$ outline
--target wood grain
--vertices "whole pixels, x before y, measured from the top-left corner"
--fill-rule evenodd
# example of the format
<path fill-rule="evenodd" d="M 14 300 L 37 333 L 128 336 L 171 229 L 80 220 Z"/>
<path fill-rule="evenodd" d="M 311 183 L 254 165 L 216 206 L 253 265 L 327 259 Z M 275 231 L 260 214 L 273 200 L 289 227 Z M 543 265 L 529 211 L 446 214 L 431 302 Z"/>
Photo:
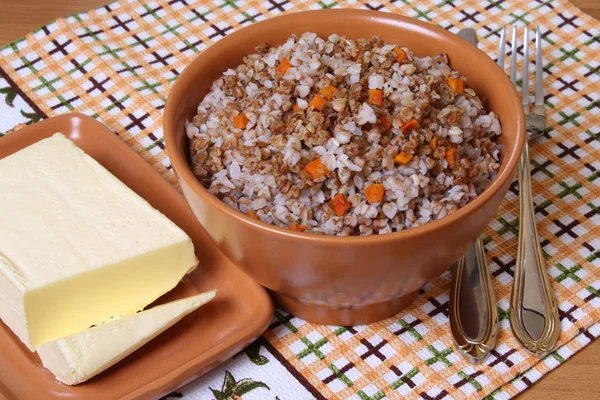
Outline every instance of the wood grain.
<path fill-rule="evenodd" d="M 593 16 L 595 18 L 600 20 L 600 0 L 571 0 L 572 5 L 573 4 L 589 15 Z"/>
<path fill-rule="evenodd" d="M 552 398 L 585 400 L 600 399 L 600 386 L 598 380 L 600 373 L 600 342 L 596 342 L 575 355 L 566 363 L 546 376 L 519 397 L 520 400 L 545 400 Z M 106 4 L 108 0 L 0 0 L 0 45 L 9 43 L 22 36 L 57 18 L 92 9 Z M 591 16 L 600 19 L 600 0 L 571 0 L 572 3 Z"/>

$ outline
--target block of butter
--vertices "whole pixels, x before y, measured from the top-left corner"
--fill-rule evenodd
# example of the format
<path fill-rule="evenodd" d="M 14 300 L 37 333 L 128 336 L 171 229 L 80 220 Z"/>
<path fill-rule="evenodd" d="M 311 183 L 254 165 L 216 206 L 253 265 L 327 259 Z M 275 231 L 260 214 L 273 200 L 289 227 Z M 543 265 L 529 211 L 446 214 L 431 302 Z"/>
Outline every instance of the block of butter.
<path fill-rule="evenodd" d="M 32 351 L 47 342 L 62 338 L 101 323 L 115 316 L 130 314 L 140 310 L 177 285 L 184 275 L 196 268 L 197 262 L 191 240 L 183 231 L 84 152 L 62 134 L 55 134 L 5 158 L 0 161 L 0 318 Z"/>
<path fill-rule="evenodd" d="M 123 359 L 166 330 L 187 315 L 214 298 L 215 290 L 155 307 L 141 312 L 94 327 L 61 339 L 43 344 L 37 351 L 45 367 L 51 371 L 59 381 L 68 385 L 75 385 L 85 381 L 105 370 Z"/>

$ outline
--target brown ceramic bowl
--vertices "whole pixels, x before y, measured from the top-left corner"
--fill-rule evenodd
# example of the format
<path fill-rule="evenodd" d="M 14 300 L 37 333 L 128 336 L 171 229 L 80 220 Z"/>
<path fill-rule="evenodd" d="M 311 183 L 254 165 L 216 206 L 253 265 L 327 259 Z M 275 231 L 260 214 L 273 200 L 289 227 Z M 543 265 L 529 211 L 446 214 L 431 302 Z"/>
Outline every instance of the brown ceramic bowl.
<path fill-rule="evenodd" d="M 196 58 L 178 78 L 169 95 L 164 116 L 164 129 L 167 149 L 184 196 L 197 218 L 217 245 L 235 264 L 256 281 L 271 290 L 281 306 L 296 316 L 318 323 L 344 325 L 368 323 L 390 316 L 410 304 L 424 284 L 437 277 L 453 264 L 490 222 L 509 188 L 525 139 L 524 115 L 518 94 L 505 74 L 487 55 L 457 36 L 431 24 L 387 13 L 357 10 L 325 10 L 289 14 L 252 25 L 230 35 L 213 45 Z M 500 142 L 504 147 L 500 172 L 489 188 L 471 203 L 446 218 L 401 232 L 363 237 L 336 237 L 293 232 L 255 220 L 231 208 L 209 193 L 194 176 L 187 162 L 188 146 L 184 122 L 192 119 L 199 103 L 207 92 L 212 82 L 228 68 L 236 66 L 262 42 L 280 46 L 292 34 L 300 35 L 308 30 L 324 37 L 334 33 L 356 38 L 377 35 L 386 41 L 410 48 L 420 57 L 445 52 L 449 55 L 452 67 L 467 77 L 468 83 L 485 101 L 485 106 L 499 115 L 503 131 Z"/>

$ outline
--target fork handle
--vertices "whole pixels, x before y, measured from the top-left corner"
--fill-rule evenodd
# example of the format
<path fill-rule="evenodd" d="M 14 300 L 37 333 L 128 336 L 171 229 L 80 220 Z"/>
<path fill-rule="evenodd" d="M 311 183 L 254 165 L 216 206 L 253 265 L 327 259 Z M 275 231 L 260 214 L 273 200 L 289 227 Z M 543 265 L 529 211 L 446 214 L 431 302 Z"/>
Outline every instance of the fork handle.
<path fill-rule="evenodd" d="M 514 282 L 511 296 L 510 313 L 510 321 L 513 332 L 518 341 L 529 351 L 539 356 L 545 355 L 555 347 L 560 333 L 560 322 L 555 298 L 546 269 L 542 251 L 539 243 L 532 197 L 532 188 L 529 161 L 529 147 L 526 141 L 518 166 L 519 198 L 519 237 Z"/>

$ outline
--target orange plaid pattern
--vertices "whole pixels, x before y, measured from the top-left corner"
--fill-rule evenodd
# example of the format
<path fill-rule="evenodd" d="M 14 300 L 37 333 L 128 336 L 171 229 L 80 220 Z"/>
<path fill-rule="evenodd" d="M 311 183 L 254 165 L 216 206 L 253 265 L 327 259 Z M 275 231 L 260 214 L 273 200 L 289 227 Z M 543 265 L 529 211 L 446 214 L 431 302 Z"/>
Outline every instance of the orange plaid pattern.
<path fill-rule="evenodd" d="M 495 350 L 482 366 L 471 366 L 456 353 L 449 334 L 447 316 L 450 273 L 429 284 L 411 307 L 392 318 L 367 326 L 345 327 L 316 326 L 278 311 L 265 337 L 270 347 L 314 397 L 372 399 L 408 397 L 428 399 L 486 397 L 502 399 L 516 395 L 600 335 L 600 109 L 599 96 L 600 66 L 596 55 L 600 45 L 600 24 L 564 0 L 347 0 L 216 0 L 197 2 L 191 0 L 151 1 L 123 0 L 86 13 L 60 19 L 0 49 L 0 81 L 6 104 L 20 109 L 9 126 L 0 124 L 0 130 L 73 110 L 94 116 L 110 127 L 160 173 L 174 183 L 170 162 L 164 150 L 161 118 L 169 88 L 190 60 L 212 43 L 239 28 L 283 12 L 336 7 L 361 7 L 407 15 L 437 24 L 453 32 L 468 26 L 477 29 L 480 49 L 495 57 L 500 29 L 505 25 L 539 25 L 543 31 L 545 69 L 546 107 L 549 129 L 532 147 L 532 172 L 539 232 L 548 267 L 560 307 L 562 330 L 558 349 L 541 361 L 525 352 L 514 339 L 508 325 L 508 301 L 511 289 L 518 224 L 517 194 L 515 184 L 486 233 L 486 248 L 502 325 Z"/>

